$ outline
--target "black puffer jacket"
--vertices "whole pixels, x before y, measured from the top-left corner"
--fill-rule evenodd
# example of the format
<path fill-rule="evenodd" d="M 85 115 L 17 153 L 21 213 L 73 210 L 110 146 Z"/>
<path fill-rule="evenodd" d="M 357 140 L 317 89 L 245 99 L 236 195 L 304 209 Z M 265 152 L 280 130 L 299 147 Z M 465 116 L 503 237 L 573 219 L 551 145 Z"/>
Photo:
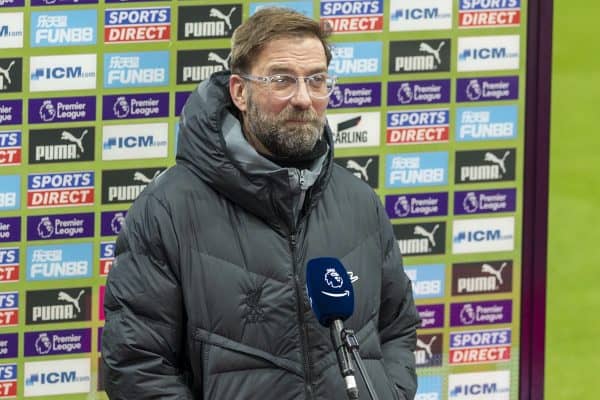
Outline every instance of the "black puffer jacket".
<path fill-rule="evenodd" d="M 374 191 L 332 161 L 331 150 L 306 171 L 281 168 L 256 153 L 243 138 L 239 122 L 233 115 L 227 88 L 228 73 L 218 73 L 200 85 L 183 108 L 176 164 L 148 186 L 131 208 L 117 241 L 116 260 L 108 277 L 105 299 L 106 320 L 102 345 L 106 390 L 111 399 L 285 400 L 300 399 L 325 400 L 344 399 L 343 383 L 327 329 L 320 326 L 313 314 L 305 292 L 305 268 L 308 259 L 325 256 L 338 257 L 354 276 L 355 312 L 345 325 L 357 332 L 361 354 L 381 400 L 413 399 L 416 388 L 413 352 L 419 318 L 414 306 L 410 283 L 402 268 L 400 254 L 389 222 Z M 357 372 L 361 400 L 370 398 Z M 331 134 L 328 127 L 324 135 L 331 147 Z"/>

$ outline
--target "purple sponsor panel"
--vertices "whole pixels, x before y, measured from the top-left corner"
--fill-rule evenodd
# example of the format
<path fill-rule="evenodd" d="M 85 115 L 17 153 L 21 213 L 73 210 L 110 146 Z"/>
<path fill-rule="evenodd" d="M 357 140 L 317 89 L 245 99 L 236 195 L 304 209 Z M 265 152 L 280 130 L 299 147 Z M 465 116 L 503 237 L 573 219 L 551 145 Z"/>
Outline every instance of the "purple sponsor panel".
<path fill-rule="evenodd" d="M 79 329 L 51 331 L 25 332 L 24 337 L 24 353 L 25 357 L 34 356 L 57 355 L 66 354 L 87 353 L 91 352 L 91 328 Z"/>
<path fill-rule="evenodd" d="M 44 123 L 57 123 L 87 121 L 95 121 L 96 117 L 96 96 L 82 96 L 78 97 L 48 98 L 29 99 L 29 124 Z"/>
<path fill-rule="evenodd" d="M 103 327 L 99 327 L 98 329 L 97 346 L 97 351 L 100 352 L 102 351 L 102 341 Z"/>
<path fill-rule="evenodd" d="M 516 210 L 516 189 L 499 189 L 495 190 L 463 191 L 455 192 L 454 199 L 454 215 L 460 215 L 491 213 L 512 212 Z"/>
<path fill-rule="evenodd" d="M 418 312 L 421 319 L 421 324 L 420 329 L 443 328 L 444 324 L 444 304 L 436 304 L 432 305 L 417 305 L 416 307 Z"/>
<path fill-rule="evenodd" d="M 94 213 L 82 213 L 80 214 L 72 214 L 32 216 L 27 216 L 27 240 L 43 240 L 66 239 L 89 237 L 93 237 L 94 233 Z"/>
<path fill-rule="evenodd" d="M 112 211 L 102 212 L 101 217 L 101 236 L 113 236 L 118 235 L 121 229 L 126 217 L 127 211 L 123 210 L 124 211 Z"/>
<path fill-rule="evenodd" d="M 23 7 L 25 2 L 23 1 L 25 0 L 4 0 L 0 1 L 0 9 L 10 7 Z"/>
<path fill-rule="evenodd" d="M 10 333 L 6 334 L 0 334 L 0 359 L 11 358 L 16 358 L 18 355 L 18 333 Z"/>
<path fill-rule="evenodd" d="M 430 80 L 410 81 L 388 82 L 388 105 L 406 105 L 427 104 L 448 103 L 450 100 L 450 79 L 442 80 Z"/>
<path fill-rule="evenodd" d="M 423 193 L 394 195 L 390 195 L 385 197 L 386 210 L 389 218 L 409 218 L 420 217 L 443 216 L 447 215 L 448 211 L 448 192 L 440 192 L 438 193 Z"/>
<path fill-rule="evenodd" d="M 185 92 L 177 92 L 175 95 L 175 110 L 174 114 L 175 116 L 179 116 L 180 115 L 187 100 L 191 93 L 191 92 L 187 91 Z"/>
<path fill-rule="evenodd" d="M 22 123 L 22 100 L 0 100 L 0 125 L 18 125 Z"/>
<path fill-rule="evenodd" d="M 169 112 L 169 93 L 141 93 L 130 95 L 125 94 L 119 95 L 111 95 L 103 97 L 103 105 L 102 112 L 103 120 L 126 119 L 154 118 L 167 117 Z"/>
<path fill-rule="evenodd" d="M 53 6 L 70 5 L 93 4 L 98 4 L 98 0 L 31 0 L 31 6 Z"/>
<path fill-rule="evenodd" d="M 452 327 L 479 325 L 484 325 L 510 323 L 512 322 L 512 300 L 499 300 L 495 301 L 474 302 L 460 303 L 453 303 L 450 307 L 450 319 Z"/>
<path fill-rule="evenodd" d="M 363 107 L 376 107 L 381 105 L 381 83 L 353 83 L 351 84 L 338 84 L 335 86 L 330 98 L 328 106 L 329 109 Z"/>
<path fill-rule="evenodd" d="M 519 84 L 518 76 L 506 76 L 502 77 L 465 78 L 457 79 L 456 102 L 462 102 L 492 101 L 507 100 L 514 100 L 518 98 Z"/>
<path fill-rule="evenodd" d="M 5 218 L 0 218 L 0 242 L 16 242 L 21 240 L 21 217 L 7 217 Z"/>

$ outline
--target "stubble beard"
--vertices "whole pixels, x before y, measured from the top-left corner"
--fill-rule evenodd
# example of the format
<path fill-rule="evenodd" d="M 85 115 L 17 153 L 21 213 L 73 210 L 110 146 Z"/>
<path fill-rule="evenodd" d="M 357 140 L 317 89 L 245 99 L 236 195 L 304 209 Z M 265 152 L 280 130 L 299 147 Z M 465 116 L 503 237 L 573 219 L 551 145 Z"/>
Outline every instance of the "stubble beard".
<path fill-rule="evenodd" d="M 254 135 L 269 152 L 276 157 L 297 159 L 303 157 L 311 152 L 322 135 L 326 119 L 317 115 L 312 109 L 306 110 L 297 110 L 290 103 L 278 114 L 272 115 L 260 110 L 250 94 L 247 101 L 248 109 L 245 118 L 250 134 Z M 303 121 L 302 123 L 289 123 L 288 120 Z"/>

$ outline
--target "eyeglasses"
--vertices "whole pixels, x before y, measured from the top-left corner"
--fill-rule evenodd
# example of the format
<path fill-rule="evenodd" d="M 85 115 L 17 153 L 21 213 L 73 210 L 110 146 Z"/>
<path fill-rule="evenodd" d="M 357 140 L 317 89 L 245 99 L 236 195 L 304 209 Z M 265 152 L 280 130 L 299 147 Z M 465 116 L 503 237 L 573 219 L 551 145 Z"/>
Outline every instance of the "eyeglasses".
<path fill-rule="evenodd" d="M 312 75 L 304 77 L 298 77 L 286 74 L 279 74 L 268 76 L 256 76 L 248 74 L 238 74 L 243 78 L 251 81 L 260 82 L 266 85 L 273 96 L 281 100 L 286 100 L 294 96 L 297 92 L 300 80 L 304 80 L 308 92 L 311 97 L 317 99 L 327 99 L 333 91 L 335 84 L 335 77 L 330 77 L 325 73 L 317 73 Z"/>

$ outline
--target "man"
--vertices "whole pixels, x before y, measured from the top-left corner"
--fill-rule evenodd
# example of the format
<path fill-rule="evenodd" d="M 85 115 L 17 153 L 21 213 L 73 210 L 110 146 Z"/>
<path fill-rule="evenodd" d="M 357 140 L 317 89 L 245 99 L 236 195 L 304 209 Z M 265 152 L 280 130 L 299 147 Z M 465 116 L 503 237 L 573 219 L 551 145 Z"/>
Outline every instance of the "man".
<path fill-rule="evenodd" d="M 307 260 L 320 256 L 338 257 L 355 278 L 355 312 L 345 325 L 357 333 L 366 367 L 381 400 L 413 399 L 416 389 L 413 352 L 419 319 L 390 224 L 376 194 L 364 183 L 333 162 L 332 135 L 324 116 L 334 80 L 326 72 L 331 57 L 321 25 L 291 10 L 268 8 L 256 13 L 237 29 L 232 39 L 231 71 L 214 74 L 191 94 L 182 113 L 176 165 L 155 179 L 132 205 L 117 243 L 115 264 L 108 277 L 105 300 L 106 321 L 103 336 L 106 390 L 111 399 L 328 400 L 345 398 L 345 389 L 327 329 L 320 326 L 312 312 L 305 291 L 305 271 Z M 357 375 L 361 399 L 368 399 L 368 392 Z"/>

